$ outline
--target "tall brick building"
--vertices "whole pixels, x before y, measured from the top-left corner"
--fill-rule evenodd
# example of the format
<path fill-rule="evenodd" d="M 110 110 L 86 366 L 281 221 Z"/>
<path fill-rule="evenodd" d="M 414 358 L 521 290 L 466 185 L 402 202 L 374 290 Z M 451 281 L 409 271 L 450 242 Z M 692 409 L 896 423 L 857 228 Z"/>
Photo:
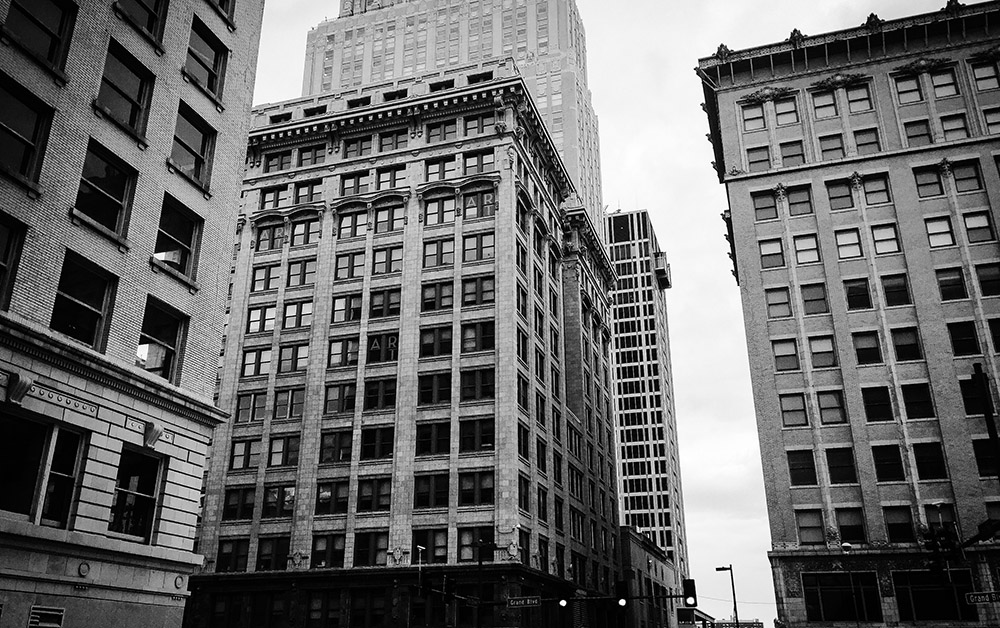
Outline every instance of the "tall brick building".
<path fill-rule="evenodd" d="M 514 58 L 599 235 L 604 240 L 604 227 L 598 123 L 587 84 L 587 55 L 585 31 L 575 0 L 436 0 L 417 2 L 410 0 L 345 0 L 340 3 L 339 19 L 322 22 L 308 33 L 302 96 L 342 91 L 362 85 L 387 85 L 396 80 L 413 78 L 430 72 L 470 66 L 483 61 Z"/>
<path fill-rule="evenodd" d="M 666 299 L 665 292 L 671 285 L 670 270 L 665 253 L 661 250 L 647 210 L 625 211 L 607 215 L 608 251 L 618 277 L 613 296 L 613 361 L 618 440 L 620 447 L 620 488 L 624 523 L 645 534 L 664 551 L 673 571 L 671 582 L 677 583 L 689 572 L 683 506 Z"/>
<path fill-rule="evenodd" d="M 1000 128 L 1000 2 L 963 5 L 952 0 L 940 11 L 887 22 L 872 14 L 860 27 L 807 37 L 795 29 L 786 41 L 736 52 L 723 47 L 699 63 L 719 179 L 726 185 L 730 206 L 725 215 L 743 304 L 772 538 L 770 554 L 780 619 L 789 625 L 838 620 L 873 626 L 925 620 L 936 626 L 996 625 L 1000 616 L 996 604 L 967 605 L 965 592 L 997 590 L 1000 555 L 993 540 L 968 548 L 964 562 L 952 558 L 937 571 L 928 570 L 929 544 L 944 535 L 967 540 L 987 518 L 1000 519 L 1000 487 L 973 370 L 980 363 L 996 391 L 1000 337 L 1000 253 L 996 235 L 1000 185 L 997 158 Z"/>
<path fill-rule="evenodd" d="M 205 457 L 214 427 L 226 417 L 212 402 L 228 270 L 262 8 L 261 1 L 177 0 L 167 3 L 36 0 L 2 0 L 0 4 L 0 387 L 0 484 L 0 624 L 7 626 L 180 626 L 189 575 L 202 561 L 192 550 Z"/>
<path fill-rule="evenodd" d="M 616 625 L 608 600 L 556 606 L 554 597 L 610 594 L 619 575 L 616 484 L 608 375 L 610 261 L 514 64 L 509 60 L 260 107 L 253 112 L 219 403 L 233 409 L 233 421 L 218 430 L 210 466 L 200 547 L 210 559 L 195 583 L 191 626 L 237 626 L 253 617 L 300 625 L 535 626 L 576 615 L 589 626 Z M 506 599 L 533 594 L 547 599 L 539 608 L 507 609 Z"/>

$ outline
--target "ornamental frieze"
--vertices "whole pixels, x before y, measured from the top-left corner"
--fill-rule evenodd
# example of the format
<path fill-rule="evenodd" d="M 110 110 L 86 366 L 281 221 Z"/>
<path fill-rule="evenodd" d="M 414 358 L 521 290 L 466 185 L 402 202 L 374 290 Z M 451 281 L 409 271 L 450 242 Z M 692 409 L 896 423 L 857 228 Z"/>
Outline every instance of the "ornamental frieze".
<path fill-rule="evenodd" d="M 764 102 L 775 100 L 789 95 L 795 92 L 794 88 L 786 87 L 772 87 L 768 86 L 756 91 L 741 99 L 740 103 L 755 104 L 760 104 Z M 711 141 L 711 136 L 709 135 L 709 141 Z"/>
<path fill-rule="evenodd" d="M 952 64 L 952 60 L 945 58 L 932 58 L 922 57 L 914 61 L 905 65 L 895 68 L 895 71 L 900 74 L 912 76 L 934 71 Z"/>
<path fill-rule="evenodd" d="M 836 73 L 836 74 L 811 84 L 812 88 L 820 90 L 831 90 L 843 87 L 847 87 L 865 82 L 868 78 L 866 75 L 858 73 Z"/>

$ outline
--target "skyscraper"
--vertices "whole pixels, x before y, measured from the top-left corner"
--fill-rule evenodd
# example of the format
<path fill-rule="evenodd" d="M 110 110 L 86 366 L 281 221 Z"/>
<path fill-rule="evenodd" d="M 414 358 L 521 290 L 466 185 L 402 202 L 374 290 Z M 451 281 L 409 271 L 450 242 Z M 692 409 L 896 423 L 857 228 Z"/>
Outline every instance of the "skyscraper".
<path fill-rule="evenodd" d="M 734 52 L 723 46 L 699 63 L 719 179 L 726 185 L 730 206 L 725 216 L 743 304 L 772 538 L 771 559 L 780 619 L 790 626 L 817 621 L 850 621 L 872 626 L 924 620 L 939 625 L 994 625 L 999 620 L 996 604 L 969 605 L 966 592 L 996 590 L 1000 557 L 992 540 L 968 547 L 964 560 L 946 549 L 976 534 L 979 523 L 1000 517 L 996 456 L 987 435 L 983 399 L 973 369 L 981 364 L 995 392 L 1000 344 L 1000 250 L 998 243 L 1000 88 L 998 77 L 1000 2 L 964 5 L 952 0 L 940 11 L 887 21 L 873 14 L 859 27 L 807 37 L 795 29 L 786 41 Z"/>
<path fill-rule="evenodd" d="M 604 229 L 598 125 L 587 83 L 587 53 L 584 27 L 574 0 L 432 0 L 428 2 L 345 0 L 341 5 L 339 19 L 322 22 L 308 33 L 302 96 L 334 92 L 343 93 L 357 87 L 427 79 L 432 73 L 493 59 L 514 58 L 574 182 L 580 198 L 603 242 Z"/>
<path fill-rule="evenodd" d="M 191 583 L 196 595 L 188 616 L 190 626 L 235 626 L 264 617 L 297 625 L 534 626 L 580 618 L 592 626 L 614 626 L 618 611 L 608 600 L 578 601 L 563 609 L 555 599 L 609 595 L 619 575 L 618 520 L 609 363 L 611 263 L 521 77 L 511 62 L 494 60 L 443 73 L 263 106 L 253 111 L 219 404 L 233 410 L 233 421 L 218 430 L 210 463 L 200 548 L 208 557 L 205 572 Z M 536 595 L 546 602 L 520 609 L 511 599 L 531 600 Z"/>
<path fill-rule="evenodd" d="M 180 626 L 190 573 L 202 562 L 194 550 L 195 521 L 206 456 L 214 427 L 225 420 L 213 397 L 246 128 L 262 10 L 260 1 L 190 0 L 151 3 L 134 0 L 10 0 L 0 7 L 0 306 L 0 566 L 0 623 L 5 626 Z"/>
<path fill-rule="evenodd" d="M 647 210 L 610 213 L 607 218 L 608 250 L 618 278 L 613 295 L 613 380 L 617 389 L 615 393 L 617 432 L 620 449 L 620 488 L 624 523 L 644 533 L 665 551 L 676 572 L 672 581 L 677 583 L 688 571 L 678 447 L 665 290 L 671 287 L 670 269 L 665 254 L 660 248 Z"/>

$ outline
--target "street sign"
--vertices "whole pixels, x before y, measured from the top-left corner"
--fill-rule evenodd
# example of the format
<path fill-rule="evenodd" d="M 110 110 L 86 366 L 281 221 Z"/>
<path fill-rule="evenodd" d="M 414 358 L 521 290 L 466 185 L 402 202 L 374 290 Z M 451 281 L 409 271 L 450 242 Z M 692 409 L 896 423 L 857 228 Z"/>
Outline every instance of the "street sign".
<path fill-rule="evenodd" d="M 514 608 L 537 607 L 541 605 L 541 596 L 527 596 L 523 597 L 510 597 L 507 604 L 508 608 Z"/>
<path fill-rule="evenodd" d="M 983 604 L 1000 602 L 1000 592 L 996 591 L 991 591 L 989 592 L 972 592 L 966 593 L 966 601 L 970 604 Z"/>

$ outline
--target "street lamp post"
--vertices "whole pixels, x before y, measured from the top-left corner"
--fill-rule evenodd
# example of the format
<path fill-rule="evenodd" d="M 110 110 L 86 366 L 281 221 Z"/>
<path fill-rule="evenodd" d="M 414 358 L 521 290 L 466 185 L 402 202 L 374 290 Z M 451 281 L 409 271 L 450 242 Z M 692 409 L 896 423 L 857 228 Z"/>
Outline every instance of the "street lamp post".
<path fill-rule="evenodd" d="M 728 565 L 729 566 L 716 567 L 716 571 L 729 571 L 733 597 L 733 602 L 734 620 L 737 628 L 739 628 L 739 623 L 736 592 L 732 564 Z"/>

